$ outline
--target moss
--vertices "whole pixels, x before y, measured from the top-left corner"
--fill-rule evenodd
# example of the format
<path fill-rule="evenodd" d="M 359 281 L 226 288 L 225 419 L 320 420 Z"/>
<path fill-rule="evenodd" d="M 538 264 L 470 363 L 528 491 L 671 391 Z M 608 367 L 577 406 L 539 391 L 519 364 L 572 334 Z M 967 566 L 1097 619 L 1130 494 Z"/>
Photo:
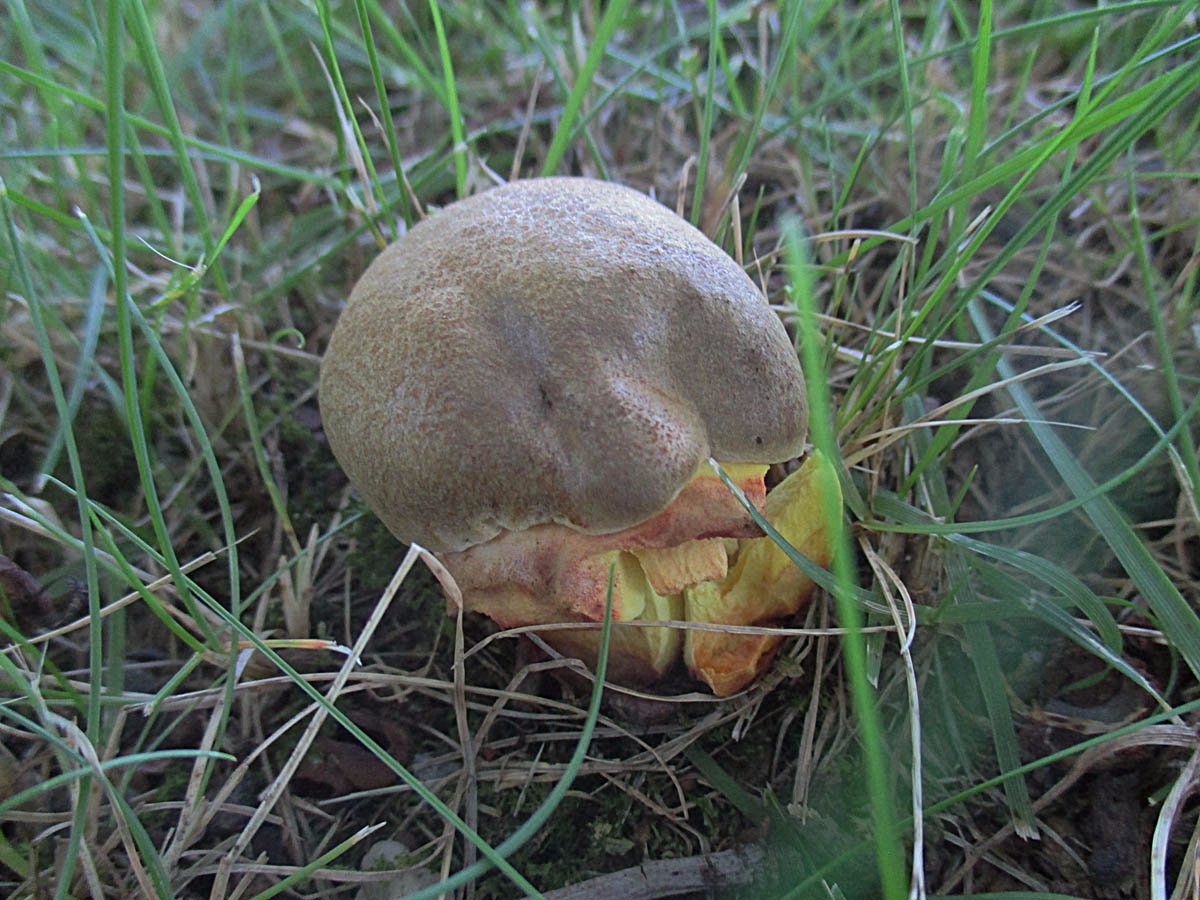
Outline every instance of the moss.
<path fill-rule="evenodd" d="M 641 859 L 635 840 L 627 833 L 633 799 L 615 789 L 609 789 L 584 797 L 569 795 L 556 810 L 549 825 L 540 830 L 527 844 L 511 857 L 512 864 L 541 890 L 549 890 L 634 864 Z M 535 783 L 523 789 L 481 790 L 481 803 L 485 798 L 503 813 L 493 821 L 500 827 L 484 834 L 493 845 L 500 843 L 544 801 L 554 786 L 548 783 Z M 481 898 L 502 898 L 512 896 L 512 884 L 502 875 L 492 875 L 480 884 L 477 896 Z M 583 778 L 576 786 L 581 791 L 600 786 Z M 563 827 L 562 823 L 578 823 L 573 827 Z"/>
<path fill-rule="evenodd" d="M 346 531 L 353 545 L 346 561 L 347 567 L 354 571 L 356 579 L 365 587 L 383 588 L 390 578 L 403 554 L 404 548 L 362 501 L 354 497 L 345 512 L 355 518 Z"/>

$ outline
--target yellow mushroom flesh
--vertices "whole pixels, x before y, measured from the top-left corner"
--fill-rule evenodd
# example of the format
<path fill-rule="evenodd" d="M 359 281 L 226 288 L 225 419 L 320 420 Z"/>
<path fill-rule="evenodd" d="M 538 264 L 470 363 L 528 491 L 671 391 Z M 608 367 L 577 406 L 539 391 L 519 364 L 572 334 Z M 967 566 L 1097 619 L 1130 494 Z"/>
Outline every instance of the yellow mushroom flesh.
<path fill-rule="evenodd" d="M 611 572 L 614 622 L 679 620 L 683 612 L 682 591 L 689 586 L 726 577 L 727 561 L 724 539 L 761 534 L 748 513 L 707 465 L 694 476 L 667 509 L 642 524 L 612 534 L 589 535 L 562 525 L 548 524 L 503 534 L 463 551 L 441 554 L 441 559 L 458 584 L 468 611 L 484 613 L 503 627 L 579 622 L 596 623 L 603 621 Z M 678 659 L 683 637 L 675 628 L 617 628 L 609 664 L 616 678 L 633 683 L 648 684 L 666 672 Z M 546 629 L 543 638 L 564 653 L 594 660 L 599 631 Z M 761 506 L 765 498 L 764 465 L 730 465 L 726 471 L 752 503 Z"/>
<path fill-rule="evenodd" d="M 690 622 L 737 626 L 774 624 L 797 614 L 813 592 L 814 584 L 789 558 L 785 552 L 770 536 L 740 541 L 736 563 L 723 580 L 706 582 L 684 590 L 686 620 Z M 824 455 L 812 453 L 801 466 L 771 490 L 766 499 L 765 518 L 788 543 L 818 565 L 828 567 L 842 522 L 842 497 L 836 472 Z M 688 630 L 684 643 L 684 660 L 692 676 L 708 685 L 716 695 L 730 695 L 748 685 L 770 662 L 783 637 L 775 634 L 742 634 L 725 631 Z"/>

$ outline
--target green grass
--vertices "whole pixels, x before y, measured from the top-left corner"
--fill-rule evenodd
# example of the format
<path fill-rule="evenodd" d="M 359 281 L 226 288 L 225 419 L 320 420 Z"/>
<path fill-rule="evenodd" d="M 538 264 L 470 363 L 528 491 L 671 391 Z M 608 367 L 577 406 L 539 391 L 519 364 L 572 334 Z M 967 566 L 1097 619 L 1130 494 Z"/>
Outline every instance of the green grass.
<path fill-rule="evenodd" d="M 1193 4 L 1139 0 L 1069 10 L 1046 3 L 458 3 L 63 4 L 10 0 L 0 31 L 0 681 L 0 889 L 14 896 L 158 895 L 353 896 L 363 853 L 377 839 L 403 839 L 422 866 L 476 897 L 532 896 L 662 856 L 700 857 L 752 838 L 770 848 L 761 896 L 1094 896 L 1106 877 L 1136 885 L 1136 896 L 1184 896 L 1193 876 L 1197 813 L 1181 803 L 1200 668 L 1200 456 L 1197 452 L 1200 207 L 1200 70 Z M 792 329 L 812 385 L 813 443 L 839 462 L 852 538 L 830 573 L 794 557 L 824 589 L 772 672 L 744 695 L 717 703 L 689 696 L 639 724 L 636 712 L 526 664 L 482 622 L 430 620 L 433 580 L 389 544 L 338 475 L 320 431 L 315 395 L 319 358 L 348 290 L 380 248 L 432 210 L 512 173 L 600 176 L 656 193 L 743 261 Z M 364 752 L 347 764 L 387 787 L 342 789 L 297 778 L 334 729 Z M 1115 874 L 1098 866 L 1113 845 L 1095 796 L 1134 803 Z M 587 809 L 598 811 L 595 847 L 560 840 Z"/>

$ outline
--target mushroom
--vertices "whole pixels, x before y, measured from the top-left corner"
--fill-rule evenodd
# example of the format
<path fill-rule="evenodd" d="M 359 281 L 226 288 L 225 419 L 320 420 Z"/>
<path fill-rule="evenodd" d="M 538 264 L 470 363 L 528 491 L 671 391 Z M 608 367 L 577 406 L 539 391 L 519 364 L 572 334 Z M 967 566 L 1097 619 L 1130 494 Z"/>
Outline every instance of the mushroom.
<path fill-rule="evenodd" d="M 601 621 L 612 574 L 613 621 L 680 619 L 686 612 L 685 589 L 727 579 L 729 539 L 757 538 L 762 532 L 705 461 L 718 459 L 753 504 L 764 506 L 766 466 L 801 455 L 805 441 L 806 403 L 802 372 L 786 330 L 750 277 L 704 235 L 655 201 L 629 188 L 583 178 L 558 177 L 514 182 L 456 202 L 422 221 L 380 255 L 357 282 L 332 336 L 321 368 L 320 398 L 323 423 L 332 449 L 357 490 L 397 538 L 434 551 L 458 583 L 467 609 L 485 613 L 502 626 Z M 663 675 L 683 652 L 680 631 L 660 627 L 615 629 L 608 670 L 616 679 L 645 685 Z M 545 639 L 567 653 L 594 654 L 595 631 L 548 630 Z M 731 680 L 703 678 L 727 693 Z M 762 621 L 752 611 L 735 619 Z"/>

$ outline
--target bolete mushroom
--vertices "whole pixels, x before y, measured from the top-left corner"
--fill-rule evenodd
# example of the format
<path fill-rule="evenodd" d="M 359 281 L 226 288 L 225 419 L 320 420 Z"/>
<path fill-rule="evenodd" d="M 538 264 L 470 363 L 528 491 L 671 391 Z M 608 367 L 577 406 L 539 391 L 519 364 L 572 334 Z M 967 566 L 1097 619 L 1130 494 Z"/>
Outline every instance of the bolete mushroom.
<path fill-rule="evenodd" d="M 723 583 L 728 573 L 727 538 L 755 538 L 762 532 L 705 461 L 714 456 L 758 507 L 764 505 L 766 465 L 800 456 L 805 441 L 806 403 L 802 372 L 786 330 L 750 277 L 704 235 L 657 202 L 631 189 L 590 179 L 558 177 L 514 182 L 456 202 L 419 223 L 378 257 L 358 281 L 332 335 L 321 369 L 320 402 L 325 431 L 335 454 L 356 488 L 396 537 L 434 551 L 459 584 L 467 609 L 485 613 L 503 626 L 556 622 L 596 622 L 602 619 L 612 570 L 614 621 L 678 619 L 687 613 L 683 590 L 706 582 Z M 683 652 L 680 632 L 666 628 L 615 628 L 609 672 L 620 681 L 648 684 L 667 670 Z M 596 632 L 572 629 L 543 635 L 566 653 L 593 654 Z M 725 694 L 749 679 L 696 674 Z M 762 621 L 752 610 L 714 621 Z"/>

